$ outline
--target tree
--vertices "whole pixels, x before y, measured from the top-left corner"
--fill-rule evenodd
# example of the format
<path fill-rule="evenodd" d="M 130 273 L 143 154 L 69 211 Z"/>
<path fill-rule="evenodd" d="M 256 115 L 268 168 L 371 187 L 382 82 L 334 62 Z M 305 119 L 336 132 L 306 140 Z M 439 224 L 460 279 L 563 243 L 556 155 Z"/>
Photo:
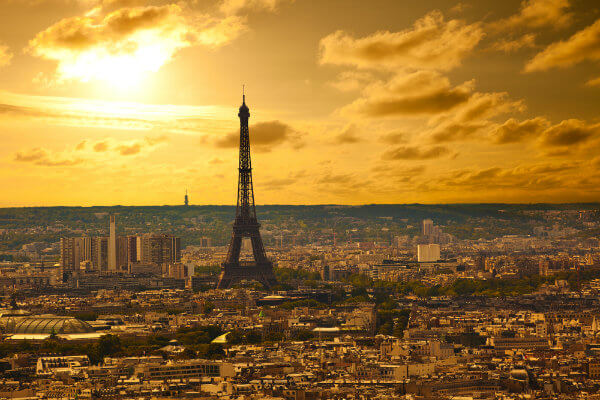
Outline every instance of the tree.
<path fill-rule="evenodd" d="M 16 300 L 16 293 L 13 293 L 11 296 L 11 308 L 13 309 L 17 309 L 19 308 Z"/>
<path fill-rule="evenodd" d="M 215 307 L 213 303 L 209 302 L 205 302 L 202 307 L 202 312 L 204 315 L 208 315 L 213 311 Z"/>
<path fill-rule="evenodd" d="M 120 338 L 115 335 L 108 334 L 100 337 L 96 345 L 96 349 L 97 357 L 98 362 L 104 359 L 104 357 L 118 353 L 122 349 L 121 344 Z"/>

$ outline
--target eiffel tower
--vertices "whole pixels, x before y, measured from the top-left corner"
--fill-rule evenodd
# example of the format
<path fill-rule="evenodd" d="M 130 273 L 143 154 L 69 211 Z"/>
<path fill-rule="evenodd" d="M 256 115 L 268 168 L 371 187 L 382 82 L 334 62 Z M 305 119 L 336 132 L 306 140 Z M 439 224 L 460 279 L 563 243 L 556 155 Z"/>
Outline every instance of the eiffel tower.
<path fill-rule="evenodd" d="M 237 204 L 235 220 L 233 226 L 233 232 L 226 260 L 221 265 L 221 272 L 217 286 L 220 289 L 225 289 L 242 280 L 254 280 L 260 282 L 265 288 L 269 289 L 277 283 L 273 270 L 272 262 L 267 258 L 259 230 L 260 226 L 256 216 L 252 178 L 248 121 L 250 116 L 249 109 L 245 103 L 245 94 L 243 94 L 243 103 L 239 109 L 240 129 L 239 170 Z M 239 262 L 240 252 L 243 238 L 250 238 L 253 252 L 254 262 Z"/>

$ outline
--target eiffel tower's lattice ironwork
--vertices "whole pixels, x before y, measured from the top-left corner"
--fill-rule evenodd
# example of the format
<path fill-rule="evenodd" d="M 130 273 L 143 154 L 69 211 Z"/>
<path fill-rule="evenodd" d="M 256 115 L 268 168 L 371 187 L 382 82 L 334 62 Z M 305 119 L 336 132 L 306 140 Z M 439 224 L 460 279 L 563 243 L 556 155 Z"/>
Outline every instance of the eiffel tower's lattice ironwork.
<path fill-rule="evenodd" d="M 256 216 L 252 178 L 248 121 L 250 116 L 249 109 L 246 105 L 244 94 L 243 103 L 239 109 L 240 129 L 239 171 L 237 205 L 232 237 L 230 243 L 226 261 L 222 263 L 220 276 L 217 287 L 222 289 L 231 287 L 234 283 L 244 280 L 255 280 L 261 283 L 268 289 L 277 283 L 273 271 L 272 262 L 267 258 L 259 230 L 260 226 Z M 240 255 L 243 238 L 249 238 L 252 246 L 254 262 L 240 262 Z"/>

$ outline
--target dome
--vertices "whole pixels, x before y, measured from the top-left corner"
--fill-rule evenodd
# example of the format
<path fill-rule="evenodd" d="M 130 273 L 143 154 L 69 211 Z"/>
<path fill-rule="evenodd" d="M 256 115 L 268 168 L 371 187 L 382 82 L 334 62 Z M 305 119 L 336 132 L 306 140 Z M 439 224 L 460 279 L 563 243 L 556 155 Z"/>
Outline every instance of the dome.
<path fill-rule="evenodd" d="M 81 320 L 72 317 L 50 316 L 46 316 L 42 317 L 29 317 L 21 318 L 16 324 L 12 333 L 19 334 L 63 334 L 86 333 L 90 333 L 95 331 L 90 324 Z"/>

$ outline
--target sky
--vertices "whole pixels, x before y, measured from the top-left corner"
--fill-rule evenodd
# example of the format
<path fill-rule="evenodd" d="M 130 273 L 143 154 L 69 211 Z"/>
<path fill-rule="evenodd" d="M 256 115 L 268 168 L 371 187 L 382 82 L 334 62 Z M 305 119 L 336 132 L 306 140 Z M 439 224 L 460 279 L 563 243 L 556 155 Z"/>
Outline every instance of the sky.
<path fill-rule="evenodd" d="M 182 204 L 187 189 L 191 204 L 236 204 L 239 127 L 237 112 L 245 84 L 249 117 L 256 204 L 318 204 L 532 202 L 587 202 L 600 200 L 600 3 L 596 0 L 419 0 L 73 0 L 0 0 L 0 207 L 74 205 L 151 205 Z"/>

